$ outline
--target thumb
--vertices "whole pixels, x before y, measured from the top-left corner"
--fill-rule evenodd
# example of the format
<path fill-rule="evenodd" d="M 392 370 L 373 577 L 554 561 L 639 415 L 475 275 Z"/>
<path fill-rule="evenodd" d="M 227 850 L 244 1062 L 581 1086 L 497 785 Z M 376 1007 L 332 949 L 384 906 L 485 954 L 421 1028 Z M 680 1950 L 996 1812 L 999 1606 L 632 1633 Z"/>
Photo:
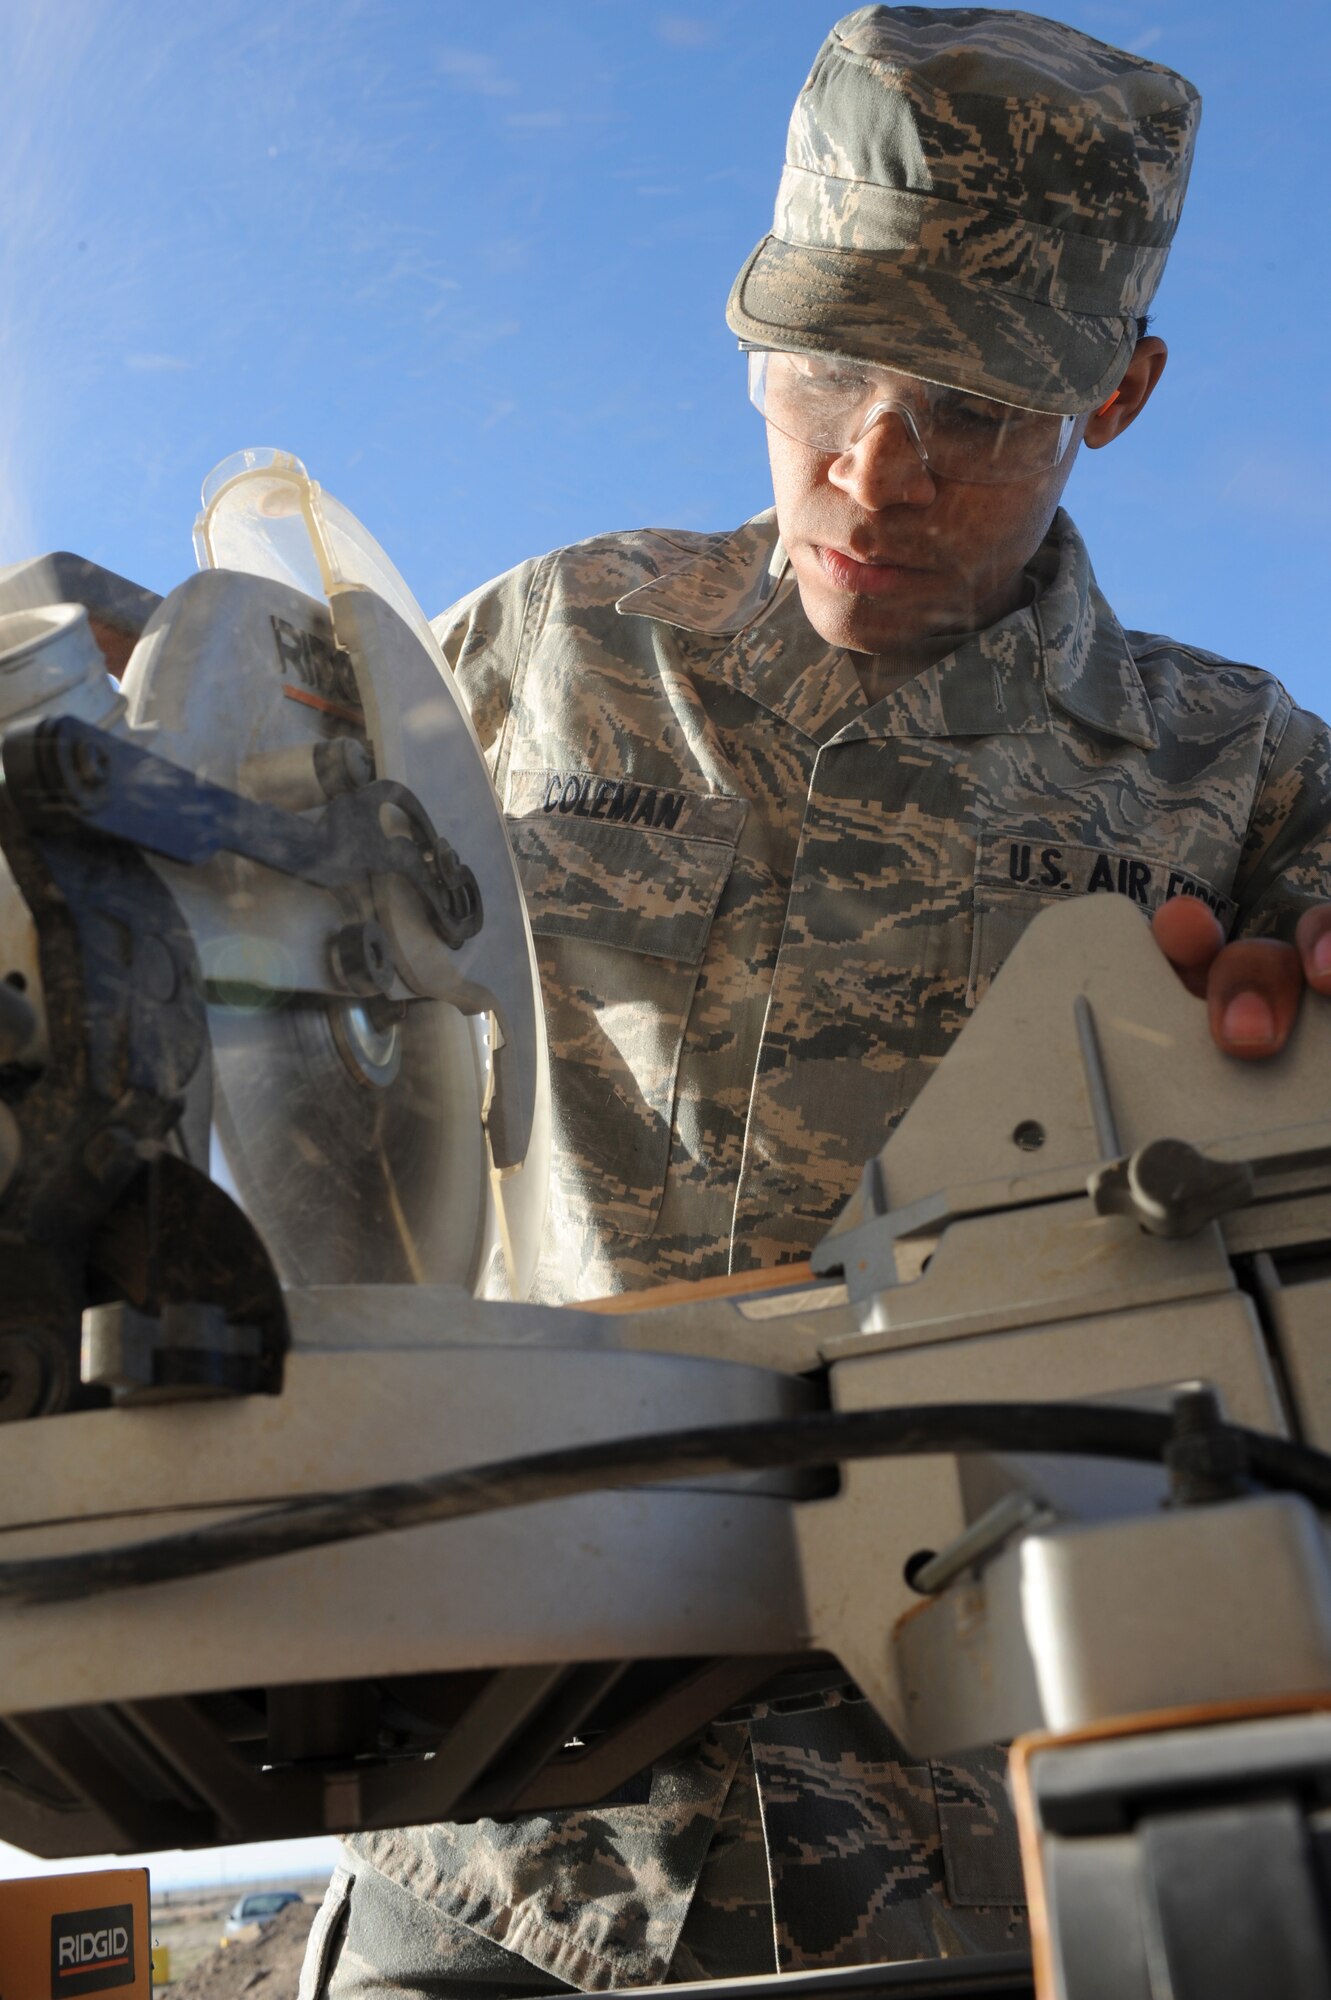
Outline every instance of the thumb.
<path fill-rule="evenodd" d="M 1225 943 L 1223 926 L 1207 905 L 1195 897 L 1175 896 L 1166 901 L 1152 919 L 1152 935 L 1191 993 L 1198 997 L 1205 996 L 1209 968 Z"/>

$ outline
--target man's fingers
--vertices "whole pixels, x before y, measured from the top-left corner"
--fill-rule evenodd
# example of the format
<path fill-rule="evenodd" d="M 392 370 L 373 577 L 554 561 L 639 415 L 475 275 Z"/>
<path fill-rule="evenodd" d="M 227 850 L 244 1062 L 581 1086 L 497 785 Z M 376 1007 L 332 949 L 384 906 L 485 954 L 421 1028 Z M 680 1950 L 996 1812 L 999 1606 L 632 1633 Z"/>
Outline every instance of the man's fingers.
<path fill-rule="evenodd" d="M 1300 954 L 1305 979 L 1314 990 L 1324 995 L 1331 995 L 1331 904 L 1324 904 L 1308 911 L 1300 918 L 1296 931 L 1296 943 Z"/>
<path fill-rule="evenodd" d="M 1152 920 L 1152 935 L 1191 993 L 1201 998 L 1206 993 L 1208 971 L 1224 945 L 1225 935 L 1222 925 L 1207 905 L 1196 898 L 1177 896 L 1164 903 Z"/>
<path fill-rule="evenodd" d="M 1211 966 L 1206 991 L 1211 1036 L 1222 1050 L 1240 1059 L 1260 1059 L 1277 1053 L 1288 1037 L 1296 1017 L 1303 984 L 1303 968 L 1300 952 L 1293 946 L 1273 940 L 1241 940 L 1224 947 Z"/>

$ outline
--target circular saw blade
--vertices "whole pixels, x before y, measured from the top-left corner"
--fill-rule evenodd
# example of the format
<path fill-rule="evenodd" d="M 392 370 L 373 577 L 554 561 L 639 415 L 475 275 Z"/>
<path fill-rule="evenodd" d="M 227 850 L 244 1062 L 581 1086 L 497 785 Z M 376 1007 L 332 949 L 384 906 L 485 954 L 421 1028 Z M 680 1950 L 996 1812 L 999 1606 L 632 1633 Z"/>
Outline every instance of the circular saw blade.
<path fill-rule="evenodd" d="M 215 1068 L 215 1149 L 241 1203 L 255 1221 L 285 1284 L 440 1283 L 475 1285 L 482 1246 L 489 1171 L 480 1114 L 483 1084 L 475 1032 L 467 1020 L 446 1004 L 422 1002 L 408 1006 L 388 1035 L 389 1060 L 361 1012 L 350 1003 L 293 1000 L 274 1008 L 214 1007 L 210 1012 Z"/>
<path fill-rule="evenodd" d="M 195 543 L 203 570 L 164 600 L 130 661 L 123 682 L 131 730 L 150 732 L 154 753 L 229 791 L 294 812 L 321 809 L 322 799 L 292 786 L 311 749 L 347 734 L 372 751 L 376 778 L 403 785 L 478 879 L 485 926 L 452 953 L 431 937 L 423 914 L 394 896 L 393 882 L 363 884 L 392 940 L 399 998 L 409 998 L 391 1063 L 377 1061 L 367 1024 L 348 1034 L 342 975 L 330 970 L 329 941 L 350 914 L 324 889 L 223 852 L 201 865 L 157 864 L 188 918 L 211 997 L 245 1001 L 211 1010 L 217 1088 L 212 1167 L 263 1235 L 284 1283 L 432 1282 L 462 1285 L 488 1296 L 524 1297 L 536 1267 L 545 1213 L 551 1140 L 547 1053 L 535 955 L 505 824 L 464 702 L 419 605 L 372 535 L 286 452 L 243 451 L 206 481 Z"/>

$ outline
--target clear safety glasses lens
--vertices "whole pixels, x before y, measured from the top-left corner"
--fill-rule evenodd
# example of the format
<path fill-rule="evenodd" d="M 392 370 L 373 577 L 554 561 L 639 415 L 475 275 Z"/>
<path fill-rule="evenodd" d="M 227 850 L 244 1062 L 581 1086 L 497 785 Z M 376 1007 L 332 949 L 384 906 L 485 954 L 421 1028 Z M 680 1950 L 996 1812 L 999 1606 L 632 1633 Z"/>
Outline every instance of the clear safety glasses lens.
<path fill-rule="evenodd" d="M 782 434 L 820 451 L 840 453 L 850 450 L 877 421 L 896 414 L 908 439 L 930 472 L 944 478 L 985 483 L 1000 483 L 1032 476 L 1058 465 L 1067 452 L 1075 426 L 1075 418 L 1031 411 L 879 368 L 826 357 L 758 349 L 748 353 L 749 397 L 761 414 Z"/>

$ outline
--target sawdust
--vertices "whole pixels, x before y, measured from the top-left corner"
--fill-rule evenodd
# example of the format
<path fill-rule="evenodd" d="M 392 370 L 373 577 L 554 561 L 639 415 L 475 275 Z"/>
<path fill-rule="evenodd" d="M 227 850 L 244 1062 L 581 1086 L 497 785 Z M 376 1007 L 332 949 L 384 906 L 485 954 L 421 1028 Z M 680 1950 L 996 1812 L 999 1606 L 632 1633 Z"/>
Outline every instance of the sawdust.
<path fill-rule="evenodd" d="M 295 2000 L 307 1937 L 319 1906 L 316 1900 L 288 1905 L 252 1938 L 240 1938 L 216 1949 L 183 1978 L 160 1989 L 164 2000 Z"/>

